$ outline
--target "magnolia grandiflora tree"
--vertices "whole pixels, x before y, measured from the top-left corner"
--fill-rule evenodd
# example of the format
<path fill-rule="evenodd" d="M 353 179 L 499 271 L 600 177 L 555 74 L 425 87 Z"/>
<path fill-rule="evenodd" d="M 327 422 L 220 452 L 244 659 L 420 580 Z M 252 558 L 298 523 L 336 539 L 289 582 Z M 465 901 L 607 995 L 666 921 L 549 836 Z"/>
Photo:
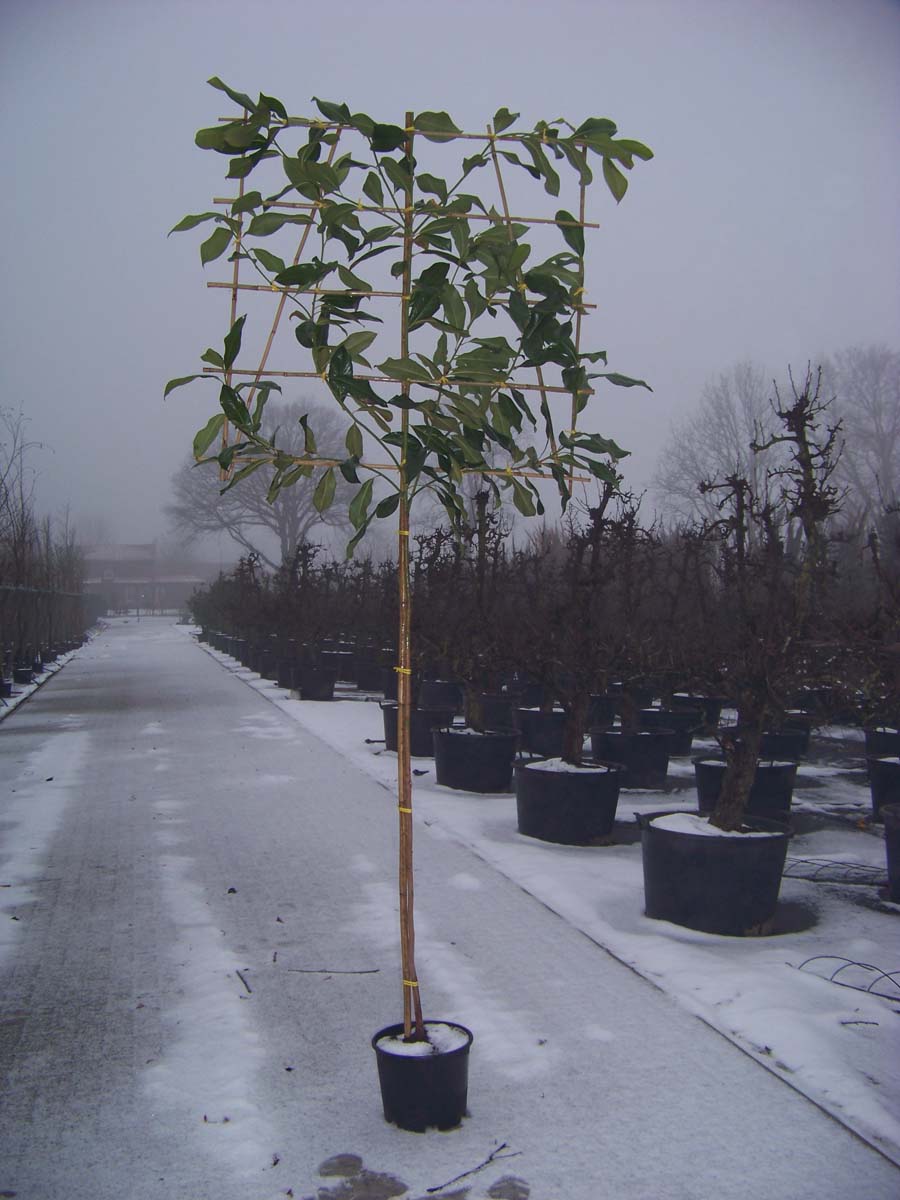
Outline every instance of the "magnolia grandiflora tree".
<path fill-rule="evenodd" d="M 517 129 L 518 114 L 501 107 L 483 133 L 464 134 L 445 111 L 408 112 L 401 123 L 382 122 L 339 103 L 316 99 L 317 115 L 293 118 L 279 100 L 262 93 L 256 100 L 214 78 L 209 82 L 237 105 L 238 115 L 197 133 L 197 146 L 222 155 L 238 193 L 223 210 L 192 214 L 175 227 L 182 231 L 210 222 L 213 228 L 200 247 L 204 265 L 227 254 L 234 264 L 232 297 L 276 291 L 293 324 L 296 377 L 322 380 L 348 421 L 343 454 L 323 453 L 308 415 L 300 417 L 305 449 L 298 454 L 265 433 L 264 409 L 278 376 L 239 362 L 248 316 L 235 314 L 221 350 L 208 349 L 202 357 L 218 386 L 219 409 L 194 439 L 194 456 L 229 474 L 229 489 L 264 468 L 271 500 L 302 479 L 315 479 L 314 504 L 323 513 L 333 505 L 341 476 L 356 488 L 347 510 L 353 529 L 349 554 L 375 519 L 395 518 L 398 536 L 398 776 L 401 942 L 406 1035 L 425 1037 L 413 951 L 411 843 L 412 798 L 408 727 L 411 670 L 409 567 L 410 506 L 424 494 L 436 496 L 452 525 L 464 518 L 463 480 L 474 473 L 494 496 L 509 495 L 523 516 L 544 512 L 539 481 L 554 480 L 564 507 L 574 476 L 611 480 L 623 452 L 612 440 L 577 427 L 596 383 L 633 387 L 641 382 L 606 370 L 606 352 L 585 347 L 585 200 L 596 160 L 614 200 L 622 200 L 634 160 L 653 157 L 643 143 L 620 137 L 611 119 L 539 121 L 532 129 Z M 561 191 L 561 170 L 580 190 L 576 212 L 555 206 L 538 219 L 513 215 L 506 183 L 511 173 L 536 182 L 554 199 Z M 477 172 L 488 175 L 490 192 L 472 187 Z M 237 268 L 249 269 L 253 284 L 238 285 Z M 170 381 L 166 393 L 193 379 L 196 375 Z"/>

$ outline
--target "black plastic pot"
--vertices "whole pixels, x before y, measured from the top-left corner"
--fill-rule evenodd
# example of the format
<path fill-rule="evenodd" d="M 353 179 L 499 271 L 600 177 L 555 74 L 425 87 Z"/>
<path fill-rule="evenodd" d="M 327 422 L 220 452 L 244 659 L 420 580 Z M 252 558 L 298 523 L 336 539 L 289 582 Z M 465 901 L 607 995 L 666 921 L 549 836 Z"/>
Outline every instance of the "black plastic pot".
<path fill-rule="evenodd" d="M 30 684 L 33 680 L 33 669 L 29 666 L 16 666 L 13 670 L 13 679 L 15 683 L 25 685 Z"/>
<path fill-rule="evenodd" d="M 865 741 L 865 752 L 867 758 L 876 758 L 886 756 L 900 756 L 900 729 L 886 726 L 866 727 L 864 731 Z"/>
<path fill-rule="evenodd" d="M 522 834 L 552 843 L 571 845 L 587 845 L 598 839 L 607 838 L 613 829 L 619 794 L 620 767 L 613 764 L 595 764 L 583 767 L 565 765 L 551 770 L 539 763 L 518 763 L 515 770 L 518 829 Z"/>
<path fill-rule="evenodd" d="M 423 709 L 443 709 L 450 710 L 455 714 L 461 714 L 463 710 L 464 689 L 461 683 L 450 680 L 426 679 L 420 683 L 418 698 L 418 706 Z"/>
<path fill-rule="evenodd" d="M 426 1030 L 436 1025 L 448 1025 L 466 1036 L 465 1044 L 451 1050 L 420 1056 L 397 1055 L 386 1050 L 379 1044 L 382 1039 L 403 1037 L 403 1024 L 392 1025 L 381 1030 L 371 1040 L 375 1052 L 385 1120 L 409 1131 L 422 1132 L 432 1127 L 444 1130 L 458 1126 L 466 1112 L 467 1100 L 469 1051 L 473 1040 L 471 1031 L 455 1022 L 438 1022 L 426 1021 Z"/>
<path fill-rule="evenodd" d="M 646 731 L 633 733 L 592 729 L 590 733 L 592 756 L 595 761 L 621 764 L 625 770 L 620 780 L 620 786 L 647 790 L 666 788 L 671 730 Z"/>
<path fill-rule="evenodd" d="M 806 728 L 784 726 L 779 729 L 763 731 L 760 742 L 759 754 L 762 759 L 796 759 L 805 757 L 808 753 L 810 737 L 810 730 Z"/>
<path fill-rule="evenodd" d="M 673 709 L 689 708 L 694 709 L 700 708 L 704 715 L 704 731 L 714 731 L 720 719 L 723 706 L 723 702 L 720 698 L 698 695 L 690 693 L 675 693 L 671 696 L 669 707 Z"/>
<path fill-rule="evenodd" d="M 515 708 L 513 701 L 508 695 L 481 693 L 470 698 L 467 710 L 467 721 L 470 726 L 479 732 L 492 731 L 512 731 L 516 729 Z"/>
<path fill-rule="evenodd" d="M 672 732 L 669 747 L 670 756 L 681 757 L 688 756 L 691 752 L 693 735 L 704 727 L 704 715 L 703 710 L 686 708 L 674 710 L 649 708 L 641 710 L 638 717 L 641 728 L 649 731 L 668 730 Z"/>
<path fill-rule="evenodd" d="M 521 735 L 521 749 L 546 758 L 561 756 L 563 750 L 564 730 L 566 715 L 562 710 L 554 709 L 546 712 L 535 708 L 519 708 L 516 713 L 516 719 Z"/>
<path fill-rule="evenodd" d="M 332 671 L 336 680 L 338 679 L 350 682 L 355 682 L 355 655 L 349 650 L 321 650 L 318 656 L 318 665 L 321 669 Z"/>
<path fill-rule="evenodd" d="M 410 753 L 416 757 L 434 757 L 434 747 L 432 734 L 435 727 L 446 726 L 453 718 L 453 711 L 445 708 L 439 709 L 427 709 L 411 708 L 410 713 Z M 398 727 L 398 705 L 396 701 L 384 701 L 380 705 L 382 711 L 385 736 L 385 748 L 389 751 L 397 751 Z"/>
<path fill-rule="evenodd" d="M 748 831 L 769 833 L 766 837 L 708 835 L 662 829 L 653 820 L 668 814 L 660 812 L 640 816 L 646 916 L 705 932 L 733 936 L 764 935 L 772 931 L 790 832 L 785 825 L 757 817 L 748 817 L 744 824 Z"/>
<path fill-rule="evenodd" d="M 336 681 L 336 672 L 334 668 L 322 667 L 303 667 L 294 672 L 295 687 L 299 694 L 301 700 L 307 700 L 330 701 L 334 699 L 334 689 Z"/>
<path fill-rule="evenodd" d="M 614 722 L 616 715 L 616 702 L 613 697 L 602 693 L 597 693 L 590 696 L 588 715 L 588 726 L 600 728 L 611 726 Z"/>
<path fill-rule="evenodd" d="M 885 837 L 888 878 L 888 890 L 890 899 L 900 902 L 900 804 L 895 803 L 884 805 L 881 810 L 881 814 L 885 829 Z"/>
<path fill-rule="evenodd" d="M 455 789 L 481 793 L 509 792 L 512 778 L 513 761 L 519 736 L 511 732 L 479 732 L 468 730 L 434 729 L 433 734 L 436 779 L 439 784 Z"/>
<path fill-rule="evenodd" d="M 793 790 L 797 771 L 797 764 L 793 762 L 758 762 L 745 811 L 755 816 L 783 819 L 790 814 Z M 705 816 L 712 813 L 718 800 L 725 772 L 726 764 L 722 758 L 698 758 L 693 760 L 698 798 L 698 811 Z"/>
<path fill-rule="evenodd" d="M 900 804 L 900 757 L 887 757 L 867 758 L 873 821 L 882 821 L 882 811 L 885 805 Z"/>

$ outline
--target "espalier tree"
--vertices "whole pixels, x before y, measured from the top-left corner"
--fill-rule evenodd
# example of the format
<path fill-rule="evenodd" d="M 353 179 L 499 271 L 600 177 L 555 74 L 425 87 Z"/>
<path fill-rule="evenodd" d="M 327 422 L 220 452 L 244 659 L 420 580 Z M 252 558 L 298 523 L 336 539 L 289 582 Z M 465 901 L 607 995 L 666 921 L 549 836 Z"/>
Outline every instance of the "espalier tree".
<path fill-rule="evenodd" d="M 196 145 L 222 155 L 238 195 L 219 201 L 224 209 L 186 216 L 172 232 L 213 224 L 199 251 L 204 265 L 227 255 L 232 268 L 231 288 L 231 322 L 221 350 L 207 349 L 204 373 L 170 381 L 165 394 L 192 380 L 210 376 L 219 383 L 219 410 L 194 438 L 194 457 L 221 469 L 224 491 L 262 468 L 271 472 L 270 499 L 305 477 L 315 476 L 315 505 L 323 513 L 334 501 L 338 473 L 357 487 L 348 508 L 353 530 L 349 555 L 375 519 L 397 521 L 400 601 L 398 640 L 398 778 L 401 954 L 406 1037 L 425 1037 L 414 957 L 411 779 L 408 722 L 411 699 L 409 557 L 410 506 L 423 492 L 432 492 L 455 523 L 465 514 L 461 483 L 475 472 L 497 499 L 508 494 L 524 516 L 544 513 L 540 481 L 554 480 L 564 509 L 577 480 L 616 481 L 615 463 L 625 454 L 611 439 L 578 428 L 578 419 L 599 380 L 625 388 L 646 383 L 606 370 L 606 352 L 582 347 L 582 327 L 591 306 L 585 299 L 585 201 L 597 160 L 612 198 L 621 201 L 634 160 L 653 157 L 645 144 L 621 137 L 610 119 L 539 121 L 530 131 L 516 131 L 517 114 L 501 107 L 483 133 L 463 133 L 446 112 L 407 113 L 403 124 L 383 123 L 341 104 L 316 99 L 317 117 L 291 117 L 280 100 L 262 94 L 255 100 L 214 78 L 209 82 L 238 105 L 239 115 L 197 132 Z M 288 453 L 263 432 L 263 406 L 283 376 L 322 381 L 349 421 L 343 459 L 320 455 L 309 417 L 302 416 L 305 453 Z M 278 292 L 277 316 L 261 359 L 253 369 L 239 364 L 247 316 L 237 316 L 238 295 L 256 299 Z M 512 171 L 550 197 L 559 196 L 563 171 L 579 196 L 574 212 L 551 205 L 546 216 L 512 216 L 507 181 Z M 295 360 L 290 371 L 265 369 L 273 336 L 285 309 L 293 325 Z M 425 156 L 440 160 L 443 177 L 419 165 Z M 489 184 L 478 193 L 471 182 L 480 172 Z M 525 238 L 542 243 L 540 255 Z"/>

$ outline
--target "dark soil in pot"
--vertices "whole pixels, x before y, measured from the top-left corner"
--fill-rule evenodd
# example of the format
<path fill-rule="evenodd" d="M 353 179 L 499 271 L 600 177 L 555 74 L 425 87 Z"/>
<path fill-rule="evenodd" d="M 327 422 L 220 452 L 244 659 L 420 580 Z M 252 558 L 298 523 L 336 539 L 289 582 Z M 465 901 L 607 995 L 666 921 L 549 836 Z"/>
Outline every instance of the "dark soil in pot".
<path fill-rule="evenodd" d="M 873 821 L 882 821 L 882 811 L 885 805 L 900 804 L 900 757 L 886 757 L 868 758 L 867 763 L 872 804 Z"/>
<path fill-rule="evenodd" d="M 666 788 L 671 730 L 646 731 L 633 733 L 592 729 L 590 733 L 592 756 L 595 761 L 621 764 L 625 771 L 620 780 L 620 786 L 647 790 Z"/>
<path fill-rule="evenodd" d="M 422 1132 L 433 1127 L 444 1130 L 457 1127 L 466 1113 L 469 1051 L 473 1040 L 471 1031 L 457 1023 L 425 1021 L 429 1042 L 403 1043 L 403 1024 L 392 1025 L 381 1030 L 371 1039 L 376 1058 L 385 1120 L 409 1131 Z"/>
<path fill-rule="evenodd" d="M 509 732 L 480 732 L 469 730 L 435 729 L 433 735 L 436 779 L 438 783 L 451 788 L 480 793 L 506 792 L 510 789 L 514 757 L 519 735 Z"/>
<path fill-rule="evenodd" d="M 789 817 L 797 768 L 796 762 L 758 762 L 747 805 L 747 813 L 755 816 L 783 819 Z M 718 800 L 726 767 L 725 760 L 717 758 L 698 758 L 693 760 L 698 798 L 698 812 L 703 815 L 711 814 Z"/>
<path fill-rule="evenodd" d="M 612 764 L 590 764 L 580 767 L 565 763 L 557 758 L 533 763 L 518 763 L 515 770 L 518 829 L 522 834 L 552 843 L 571 845 L 586 845 L 608 838 L 614 826 L 619 790 L 620 767 Z"/>
<path fill-rule="evenodd" d="M 690 814 L 653 813 L 641 817 L 646 916 L 705 932 L 733 936 L 763 935 L 772 931 L 790 832 L 784 825 L 758 817 L 747 817 L 744 832 L 724 835 L 698 816 Z"/>

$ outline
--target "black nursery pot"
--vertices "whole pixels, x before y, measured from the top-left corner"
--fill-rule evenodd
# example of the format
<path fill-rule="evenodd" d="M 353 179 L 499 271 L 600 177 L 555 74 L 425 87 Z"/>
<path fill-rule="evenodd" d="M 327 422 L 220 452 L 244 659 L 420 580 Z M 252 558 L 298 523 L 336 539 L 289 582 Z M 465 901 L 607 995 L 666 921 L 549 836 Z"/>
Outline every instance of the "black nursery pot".
<path fill-rule="evenodd" d="M 591 729 L 590 734 L 593 760 L 622 764 L 624 771 L 620 781 L 622 787 L 645 789 L 664 789 L 666 785 L 672 732 L 669 728 L 632 733 Z"/>
<path fill-rule="evenodd" d="M 900 729 L 884 726 L 878 727 L 868 727 L 864 729 L 865 743 L 865 750 L 867 758 L 876 758 L 884 756 L 900 756 Z"/>
<path fill-rule="evenodd" d="M 885 806 L 900 804 L 900 757 L 867 758 L 873 820 L 877 822 L 883 819 L 882 814 Z"/>
<path fill-rule="evenodd" d="M 426 679 L 421 682 L 418 695 L 418 704 L 423 709 L 439 709 L 450 710 L 455 714 L 461 714 L 463 710 L 464 687 L 461 683 L 451 680 L 444 680 Z"/>
<path fill-rule="evenodd" d="M 519 833 L 548 842 L 569 845 L 587 845 L 610 834 L 614 825 L 619 793 L 620 766 L 612 764 L 595 764 L 581 768 L 565 765 L 560 769 L 549 770 L 538 763 L 519 763 L 516 767 L 516 798 Z"/>
<path fill-rule="evenodd" d="M 653 819 L 669 814 L 658 812 L 640 816 L 646 916 L 705 932 L 733 936 L 765 935 L 771 933 L 790 833 L 786 826 L 760 817 L 747 817 L 743 824 L 748 831 L 772 834 L 764 837 L 695 834 L 656 827 Z"/>
<path fill-rule="evenodd" d="M 688 756 L 691 752 L 693 736 L 703 728 L 705 720 L 703 710 L 686 708 L 673 710 L 649 708 L 639 712 L 639 722 L 642 729 L 650 731 L 667 730 L 672 731 L 669 747 L 669 754 L 676 757 Z"/>
<path fill-rule="evenodd" d="M 758 762 L 746 807 L 747 814 L 771 818 L 786 818 L 790 813 L 797 766 L 795 762 Z M 698 799 L 698 812 L 705 815 L 712 813 L 717 803 L 725 773 L 726 763 L 722 758 L 698 758 L 693 760 Z"/>
<path fill-rule="evenodd" d="M 483 733 L 467 730 L 434 729 L 433 736 L 436 781 L 453 789 L 482 793 L 506 792 L 510 789 L 514 757 L 518 740 L 518 734 L 497 731 Z"/>
<path fill-rule="evenodd" d="M 454 712 L 446 708 L 423 709 L 410 708 L 410 754 L 415 757 L 434 757 L 433 731 L 435 727 L 446 726 L 453 718 Z M 396 701 L 384 701 L 380 705 L 382 711 L 385 736 L 385 748 L 389 751 L 396 751 L 398 747 L 398 705 Z"/>
<path fill-rule="evenodd" d="M 891 900 L 900 902 L 900 803 L 884 805 L 881 810 L 881 814 L 885 829 L 886 854 L 888 875 L 888 893 Z"/>
<path fill-rule="evenodd" d="M 563 750 L 564 730 L 566 718 L 565 712 L 559 709 L 545 711 L 535 708 L 519 708 L 516 713 L 516 719 L 521 735 L 521 749 L 545 758 L 561 756 Z"/>
<path fill-rule="evenodd" d="M 473 1039 L 471 1031 L 455 1022 L 428 1022 L 425 1026 L 447 1025 L 465 1035 L 465 1043 L 451 1050 L 439 1051 L 422 1056 L 394 1055 L 379 1045 L 380 1039 L 402 1037 L 405 1026 L 398 1024 L 381 1029 L 371 1040 L 375 1052 L 385 1120 L 409 1131 L 422 1132 L 431 1127 L 445 1130 L 457 1127 L 466 1113 L 469 1052 Z"/>
<path fill-rule="evenodd" d="M 330 701 L 334 699 L 334 689 L 337 676 L 334 667 L 305 667 L 294 672 L 295 685 L 302 700 Z"/>
<path fill-rule="evenodd" d="M 809 749 L 810 733 L 808 728 L 786 726 L 779 729 L 764 731 L 761 737 L 759 752 L 761 759 L 793 759 L 806 757 Z"/>

